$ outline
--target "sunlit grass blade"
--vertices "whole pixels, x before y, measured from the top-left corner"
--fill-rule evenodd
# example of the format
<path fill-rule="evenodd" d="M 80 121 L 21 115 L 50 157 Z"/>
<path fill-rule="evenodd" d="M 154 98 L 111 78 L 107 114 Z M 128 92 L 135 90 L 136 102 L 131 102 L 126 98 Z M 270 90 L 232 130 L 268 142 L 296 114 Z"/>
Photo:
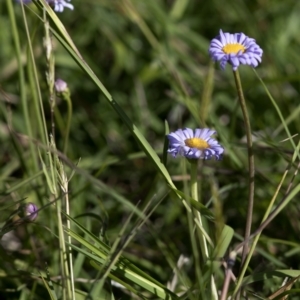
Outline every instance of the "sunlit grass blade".
<path fill-rule="evenodd" d="M 230 244 L 234 234 L 234 230 L 229 226 L 228 225 L 224 225 L 221 234 L 218 238 L 217 242 L 213 255 L 214 258 L 223 258 Z"/>

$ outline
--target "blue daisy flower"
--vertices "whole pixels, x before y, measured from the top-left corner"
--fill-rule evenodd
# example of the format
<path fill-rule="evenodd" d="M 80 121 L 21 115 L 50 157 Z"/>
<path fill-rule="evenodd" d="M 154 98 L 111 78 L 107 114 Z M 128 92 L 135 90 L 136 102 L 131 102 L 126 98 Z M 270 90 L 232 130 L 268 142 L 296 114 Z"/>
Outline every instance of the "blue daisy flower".
<path fill-rule="evenodd" d="M 69 8 L 71 10 L 75 9 L 74 8 L 74 6 L 68 2 L 72 1 L 70 0 L 46 0 L 48 4 L 52 7 L 53 7 L 54 11 L 59 12 L 63 12 L 64 8 Z M 15 1 L 19 2 L 23 1 L 24 4 L 27 4 L 33 1 L 29 0 L 17 0 Z"/>
<path fill-rule="evenodd" d="M 225 149 L 214 139 L 210 137 L 217 132 L 207 128 L 201 129 L 197 129 L 193 130 L 189 128 L 185 128 L 183 129 L 179 129 L 176 131 L 167 135 L 167 137 L 169 140 L 169 147 L 168 151 L 174 158 L 178 155 L 184 156 L 190 159 L 210 159 L 214 157 L 218 160 L 222 159 L 222 155 Z"/>
<path fill-rule="evenodd" d="M 216 38 L 212 39 L 209 49 L 209 53 L 212 59 L 220 62 L 221 69 L 224 69 L 227 63 L 227 62 L 232 65 L 234 71 L 236 71 L 240 64 L 249 65 L 256 68 L 261 61 L 263 51 L 253 38 L 250 38 L 243 33 L 234 33 L 236 34 L 224 33 L 221 29 L 219 34 Z"/>

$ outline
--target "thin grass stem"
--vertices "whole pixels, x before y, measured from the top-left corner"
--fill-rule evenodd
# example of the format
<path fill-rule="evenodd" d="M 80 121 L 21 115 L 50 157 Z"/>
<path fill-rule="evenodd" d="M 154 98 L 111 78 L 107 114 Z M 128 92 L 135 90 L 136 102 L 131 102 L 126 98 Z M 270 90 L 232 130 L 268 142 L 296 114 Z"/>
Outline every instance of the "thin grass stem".
<path fill-rule="evenodd" d="M 248 156 L 249 180 L 249 189 L 248 202 L 247 215 L 245 231 L 244 239 L 247 240 L 251 233 L 252 217 L 253 213 L 254 193 L 254 187 L 255 181 L 254 183 L 255 169 L 254 158 L 251 129 L 250 121 L 244 96 L 241 82 L 238 70 L 232 72 L 233 73 L 237 90 L 239 100 L 243 115 L 246 133 L 247 140 Z M 243 248 L 241 265 L 242 269 L 248 250 L 248 244 L 246 243 Z"/>
<path fill-rule="evenodd" d="M 71 299 L 72 291 L 70 280 L 68 265 L 68 261 L 66 247 L 63 225 L 61 214 L 61 204 L 59 200 L 56 204 L 56 209 L 58 224 L 57 223 L 59 235 L 60 255 L 61 271 L 62 269 L 63 280 L 62 287 L 64 299 Z"/>
<path fill-rule="evenodd" d="M 276 209 L 271 213 L 273 207 L 280 190 L 289 170 L 289 166 L 285 172 L 278 186 L 272 199 L 271 200 L 262 220 L 260 227 L 254 233 L 254 234 L 257 232 L 256 236 L 255 236 L 248 255 L 241 271 L 234 291 L 233 298 L 240 288 L 246 271 L 255 249 L 261 234 L 263 230 L 285 205 L 285 202 L 289 201 L 285 196 L 278 205 Z M 286 197 L 291 190 L 292 184 L 297 174 L 300 167 L 300 163 L 299 163 L 292 179 L 285 194 Z M 300 144 L 299 142 L 297 149 L 294 154 L 293 161 L 294 161 L 298 154 Z"/>
<path fill-rule="evenodd" d="M 72 114 L 72 103 L 70 95 L 70 93 L 65 93 L 64 96 L 65 101 L 66 99 L 68 111 L 67 112 L 67 122 L 65 134 L 64 138 L 64 142 L 63 153 L 66 154 L 67 154 L 68 146 L 69 137 L 71 124 Z"/>
<path fill-rule="evenodd" d="M 72 240 L 71 236 L 68 235 L 68 241 L 69 245 L 68 250 L 68 256 L 70 272 L 70 279 L 71 287 L 72 299 L 75 299 L 75 292 L 74 277 L 73 260 L 71 242 L 72 244 Z M 66 212 L 69 216 L 70 214 L 69 196 L 68 193 L 65 193 L 65 198 Z M 67 219 L 66 223 L 68 230 L 71 230 L 71 226 L 70 221 L 71 220 Z"/>
<path fill-rule="evenodd" d="M 260 237 L 262 231 L 260 231 L 255 237 L 251 246 L 249 252 L 243 265 L 236 284 L 233 294 L 233 299 L 240 289 L 244 276 L 255 249 L 258 241 Z M 278 193 L 287 174 L 287 171 L 286 171 L 275 193 L 275 194 L 271 200 L 268 207 L 262 220 L 262 223 L 266 220 L 270 213 L 271 209 L 272 208 L 277 197 Z"/>

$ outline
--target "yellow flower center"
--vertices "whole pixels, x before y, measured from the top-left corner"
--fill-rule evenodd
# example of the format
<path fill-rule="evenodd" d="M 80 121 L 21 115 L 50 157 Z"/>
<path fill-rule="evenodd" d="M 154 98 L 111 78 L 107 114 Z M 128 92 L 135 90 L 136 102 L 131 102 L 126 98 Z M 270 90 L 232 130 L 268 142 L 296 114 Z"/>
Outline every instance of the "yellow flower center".
<path fill-rule="evenodd" d="M 204 140 L 199 138 L 189 138 L 191 139 L 186 139 L 185 141 L 185 145 L 190 147 L 191 148 L 196 148 L 200 150 L 203 150 L 209 148 L 209 144 Z"/>
<path fill-rule="evenodd" d="M 240 51 L 244 52 L 247 49 L 244 46 L 238 43 L 234 44 L 229 44 L 225 45 L 222 49 L 224 53 L 228 54 L 232 54 L 232 53 L 236 54 Z"/>

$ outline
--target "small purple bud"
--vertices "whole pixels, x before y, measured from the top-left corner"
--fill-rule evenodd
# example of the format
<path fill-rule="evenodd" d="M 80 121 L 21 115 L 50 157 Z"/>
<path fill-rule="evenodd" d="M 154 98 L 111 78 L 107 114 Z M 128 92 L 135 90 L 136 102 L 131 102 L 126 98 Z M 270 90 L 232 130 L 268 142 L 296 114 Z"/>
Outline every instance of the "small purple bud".
<path fill-rule="evenodd" d="M 57 79 L 55 82 L 55 88 L 57 93 L 63 93 L 67 91 L 68 90 L 68 86 L 66 82 L 61 79 Z"/>
<path fill-rule="evenodd" d="M 36 205 L 30 202 L 29 203 L 22 205 L 21 210 L 22 213 L 22 217 L 26 218 L 27 221 L 31 222 L 36 221 L 34 220 L 38 217 L 38 213 L 37 211 L 38 209 Z"/>

